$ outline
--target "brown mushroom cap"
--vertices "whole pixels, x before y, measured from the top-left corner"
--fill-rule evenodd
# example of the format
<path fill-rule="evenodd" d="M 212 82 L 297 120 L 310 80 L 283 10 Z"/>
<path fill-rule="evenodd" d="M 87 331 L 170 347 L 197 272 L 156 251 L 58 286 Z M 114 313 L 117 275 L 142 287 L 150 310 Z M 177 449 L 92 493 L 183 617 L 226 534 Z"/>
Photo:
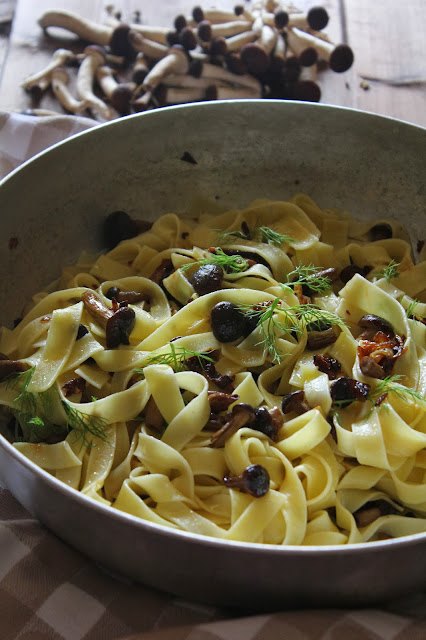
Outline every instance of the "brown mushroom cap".
<path fill-rule="evenodd" d="M 352 65 L 354 60 L 354 55 L 352 49 L 348 45 L 344 44 L 340 44 L 334 49 L 330 56 L 329 63 L 330 68 L 334 71 L 339 73 L 347 71 Z"/>
<path fill-rule="evenodd" d="M 315 6 L 308 10 L 307 16 L 307 20 L 310 27 L 314 30 L 319 31 L 325 28 L 329 21 L 329 17 L 328 13 L 324 7 L 319 6 Z"/>
<path fill-rule="evenodd" d="M 242 47 L 240 54 L 241 59 L 247 68 L 248 72 L 257 75 L 265 72 L 268 68 L 270 61 L 270 57 L 266 52 L 259 44 L 252 42 L 253 43 L 248 43 Z"/>
<path fill-rule="evenodd" d="M 109 44 L 112 53 L 118 56 L 122 56 L 127 60 L 132 62 L 135 58 L 137 53 L 131 44 L 129 37 L 130 26 L 124 23 L 117 26 L 113 32 Z"/>

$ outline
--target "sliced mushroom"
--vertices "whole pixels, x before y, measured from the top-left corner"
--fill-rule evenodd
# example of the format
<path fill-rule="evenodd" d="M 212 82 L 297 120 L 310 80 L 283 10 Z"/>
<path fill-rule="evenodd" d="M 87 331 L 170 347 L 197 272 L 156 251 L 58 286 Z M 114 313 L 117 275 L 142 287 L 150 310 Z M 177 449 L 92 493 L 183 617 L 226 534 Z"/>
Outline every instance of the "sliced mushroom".
<path fill-rule="evenodd" d="M 239 396 L 216 391 L 208 391 L 208 399 L 212 413 L 218 413 L 228 410 L 229 406 L 238 400 Z"/>
<path fill-rule="evenodd" d="M 108 320 L 111 318 L 114 312 L 111 308 L 107 307 L 96 294 L 92 291 L 88 290 L 82 294 L 82 300 L 85 308 L 95 321 L 99 324 L 104 328 L 106 328 Z"/>

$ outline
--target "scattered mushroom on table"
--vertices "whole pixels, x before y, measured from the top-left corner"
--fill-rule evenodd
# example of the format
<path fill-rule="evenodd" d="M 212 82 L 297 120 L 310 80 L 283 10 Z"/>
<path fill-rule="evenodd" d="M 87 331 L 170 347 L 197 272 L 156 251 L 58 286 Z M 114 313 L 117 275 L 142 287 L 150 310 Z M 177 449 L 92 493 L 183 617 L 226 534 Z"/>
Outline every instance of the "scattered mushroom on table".
<path fill-rule="evenodd" d="M 250 3 L 237 4 L 232 12 L 195 5 L 189 15 L 178 14 L 170 27 L 150 25 L 141 22 L 140 13 L 128 21 L 122 20 L 121 13 L 111 5 L 107 5 L 105 18 L 102 24 L 61 9 L 48 10 L 37 21 L 48 38 L 56 37 L 55 28 L 64 29 L 76 35 L 84 46 L 83 50 L 73 51 L 58 47 L 46 67 L 22 80 L 22 87 L 30 93 L 35 113 L 43 113 L 42 100 L 46 92 L 52 92 L 66 113 L 83 113 L 103 122 L 125 115 L 167 105 L 210 100 L 265 98 L 319 101 L 322 93 L 317 78 L 325 67 L 339 73 L 346 71 L 353 63 L 353 52 L 346 43 L 333 44 L 323 31 L 330 19 L 325 7 L 315 6 L 305 12 L 282 0 L 254 0 Z"/>

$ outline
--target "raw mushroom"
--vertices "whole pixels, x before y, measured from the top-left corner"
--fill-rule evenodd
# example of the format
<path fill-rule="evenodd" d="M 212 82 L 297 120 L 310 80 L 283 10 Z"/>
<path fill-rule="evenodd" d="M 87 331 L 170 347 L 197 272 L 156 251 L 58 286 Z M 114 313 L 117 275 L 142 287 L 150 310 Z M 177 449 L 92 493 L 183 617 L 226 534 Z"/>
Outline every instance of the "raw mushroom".
<path fill-rule="evenodd" d="M 70 80 L 69 75 L 65 69 L 61 67 L 58 67 L 51 72 L 51 80 L 52 90 L 58 100 L 67 112 L 78 113 L 86 109 L 89 105 L 83 100 L 78 100 L 72 95 L 67 86 Z"/>
<path fill-rule="evenodd" d="M 204 101 L 206 98 L 206 89 L 202 87 L 197 88 L 195 87 L 184 87 L 186 88 L 169 87 L 163 84 L 159 84 L 156 88 L 153 96 L 160 106 L 190 103 Z"/>
<path fill-rule="evenodd" d="M 153 89 L 161 83 L 164 77 L 171 73 L 186 74 L 189 69 L 189 59 L 187 54 L 182 48 L 176 45 L 169 49 L 169 53 L 165 57 L 158 61 L 144 79 L 143 84 L 144 88 L 149 89 Z"/>
<path fill-rule="evenodd" d="M 75 13 L 63 10 L 52 10 L 44 13 L 39 19 L 38 23 L 45 31 L 50 27 L 58 27 L 72 32 L 84 41 L 103 46 L 109 46 L 113 54 L 132 60 L 135 54 L 128 37 L 130 29 L 128 25 L 121 23 L 114 28 L 109 26 L 98 24 L 88 19 L 84 19 Z"/>
<path fill-rule="evenodd" d="M 296 41 L 308 48 L 310 47 L 316 50 L 320 58 L 327 62 L 332 70 L 339 73 L 348 70 L 352 65 L 354 58 L 352 50 L 348 45 L 344 44 L 337 45 L 296 28 L 288 29 L 288 43 L 292 49 Z"/>
<path fill-rule="evenodd" d="M 288 16 L 288 27 L 296 27 L 307 32 L 309 30 L 320 31 L 326 27 L 329 21 L 329 15 L 325 8 L 320 6 L 316 6 L 309 9 L 307 13 L 290 13 Z"/>
<path fill-rule="evenodd" d="M 103 120 L 113 120 L 117 115 L 106 103 L 94 94 L 93 89 L 97 68 L 105 64 L 105 55 L 101 47 L 94 45 L 89 45 L 85 50 L 85 57 L 79 68 L 77 76 L 77 92 L 81 100 L 85 101 L 90 109 Z"/>
<path fill-rule="evenodd" d="M 50 83 L 51 72 L 58 67 L 61 67 L 75 57 L 74 53 L 67 49 L 60 48 L 54 52 L 48 65 L 38 72 L 28 77 L 21 85 L 24 89 L 29 90 L 34 87 L 47 88 Z"/>
<path fill-rule="evenodd" d="M 260 93 L 252 89 L 245 87 L 228 87 L 211 85 L 207 90 L 205 96 L 207 100 L 222 100 L 245 99 L 252 99 L 261 98 L 262 96 Z"/>
<path fill-rule="evenodd" d="M 131 103 L 136 87 L 136 83 L 118 83 L 115 78 L 113 70 L 109 67 L 104 65 L 97 68 L 96 73 L 96 77 L 102 90 L 113 108 L 121 115 L 128 115 L 131 110 Z"/>

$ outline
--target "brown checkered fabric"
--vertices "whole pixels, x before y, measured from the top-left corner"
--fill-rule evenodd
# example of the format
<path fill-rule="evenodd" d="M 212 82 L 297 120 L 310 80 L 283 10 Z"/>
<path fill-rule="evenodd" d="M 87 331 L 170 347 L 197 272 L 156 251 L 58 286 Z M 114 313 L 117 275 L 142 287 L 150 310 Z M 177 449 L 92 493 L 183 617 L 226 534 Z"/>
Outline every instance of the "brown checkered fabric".
<path fill-rule="evenodd" d="M 416 594 L 382 609 L 301 611 L 242 617 L 234 612 L 184 601 L 142 585 L 132 583 L 107 573 L 88 559 L 65 544 L 36 521 L 18 504 L 7 490 L 0 487 L 0 640 L 256 640 L 424 640 L 426 636 L 426 594 Z M 36 118 L 14 114 L 0 114 L 0 178 L 24 161 L 45 148 L 73 134 L 93 126 L 93 122 L 86 119 L 67 116 Z"/>

